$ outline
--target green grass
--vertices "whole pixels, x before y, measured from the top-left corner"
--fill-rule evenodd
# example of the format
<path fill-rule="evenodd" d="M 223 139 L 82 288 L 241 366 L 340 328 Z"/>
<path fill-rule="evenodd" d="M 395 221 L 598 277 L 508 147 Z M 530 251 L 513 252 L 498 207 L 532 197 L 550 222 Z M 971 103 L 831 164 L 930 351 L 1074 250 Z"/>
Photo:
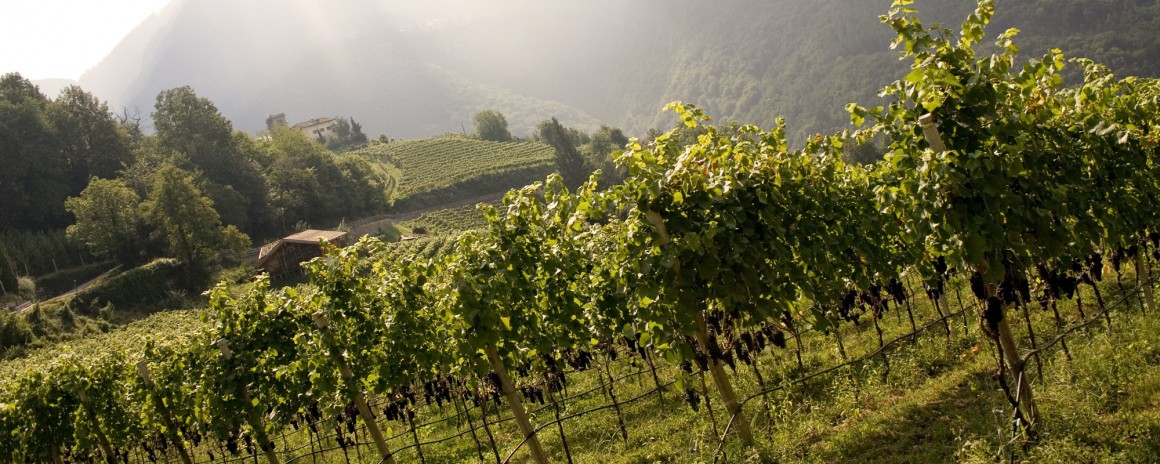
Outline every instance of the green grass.
<path fill-rule="evenodd" d="M 486 220 L 475 204 L 445 209 L 425 213 L 412 220 L 400 222 L 399 226 L 404 228 L 404 234 L 412 235 L 417 227 L 426 230 L 428 234 L 453 234 L 464 231 L 483 228 L 487 226 Z"/>
<path fill-rule="evenodd" d="M 396 207 L 427 206 L 448 199 L 460 199 L 500 192 L 539 180 L 554 169 L 554 152 L 548 145 L 534 142 L 493 142 L 455 136 L 395 142 L 370 146 L 353 153 L 377 164 L 383 172 L 389 173 L 398 180 L 394 193 Z"/>

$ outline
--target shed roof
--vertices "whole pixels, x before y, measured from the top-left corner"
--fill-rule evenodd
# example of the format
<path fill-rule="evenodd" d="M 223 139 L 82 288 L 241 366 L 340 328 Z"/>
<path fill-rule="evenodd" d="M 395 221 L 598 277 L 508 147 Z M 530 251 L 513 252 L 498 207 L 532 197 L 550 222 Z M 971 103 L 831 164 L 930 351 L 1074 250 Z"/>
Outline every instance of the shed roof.
<path fill-rule="evenodd" d="M 323 230 L 315 230 L 311 229 L 288 236 L 282 239 L 284 242 L 299 243 L 317 243 L 319 239 L 329 242 L 345 236 L 348 232 Z"/>
<path fill-rule="evenodd" d="M 265 258 L 270 255 L 283 243 L 312 244 L 317 244 L 320 239 L 324 241 L 329 242 L 339 239 L 347 235 L 347 232 L 310 229 L 290 235 L 273 243 L 261 247 L 258 258 L 261 265 Z"/>

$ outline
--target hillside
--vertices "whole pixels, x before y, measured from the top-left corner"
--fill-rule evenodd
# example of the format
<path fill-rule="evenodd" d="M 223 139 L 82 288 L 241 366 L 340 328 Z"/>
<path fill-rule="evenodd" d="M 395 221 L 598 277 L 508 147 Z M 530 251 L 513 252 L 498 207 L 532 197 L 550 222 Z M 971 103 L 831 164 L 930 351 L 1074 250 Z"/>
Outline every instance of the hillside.
<path fill-rule="evenodd" d="M 369 135 L 411 138 L 462 130 L 476 111 L 493 107 L 509 117 L 515 135 L 527 135 L 537 122 L 555 116 L 568 125 L 591 131 L 600 122 L 622 127 L 632 135 L 672 123 L 658 109 L 672 99 L 697 103 L 722 119 L 770 124 L 776 115 L 788 116 L 792 134 L 827 132 L 846 123 L 845 102 L 869 100 L 903 66 L 886 46 L 893 35 L 875 19 L 889 8 L 890 0 L 828 0 L 817 2 L 782 0 L 730 0 L 711 10 L 691 1 L 586 2 L 566 4 L 525 0 L 506 0 L 484 4 L 457 0 L 409 3 L 344 2 L 324 7 L 304 0 L 278 1 L 177 0 L 136 29 L 101 63 L 81 78 L 81 84 L 116 108 L 128 106 L 147 116 L 159 90 L 187 84 L 221 105 L 221 109 L 241 130 L 259 131 L 267 114 L 285 112 L 293 119 L 346 113 L 364 122 Z M 1070 55 L 1091 57 L 1126 75 L 1160 75 L 1160 2 L 1128 0 L 1038 0 L 1003 3 L 990 34 L 1018 24 L 1025 56 L 1034 57 L 1057 45 Z M 954 31 L 972 2 L 929 0 L 916 4 L 926 21 L 943 21 Z M 264 24 L 260 33 L 251 25 Z"/>
<path fill-rule="evenodd" d="M 373 163 L 397 180 L 392 196 L 396 210 L 404 211 L 408 209 L 502 192 L 540 180 L 555 169 L 554 153 L 551 147 L 537 142 L 493 142 L 454 136 L 446 136 L 373 145 L 352 153 Z"/>
<path fill-rule="evenodd" d="M 451 135 L 401 142 L 380 138 L 338 158 L 298 131 L 277 128 L 261 141 L 236 133 L 213 105 L 184 88 L 161 95 L 155 147 L 187 146 L 204 168 L 239 169 L 221 162 L 248 156 L 262 170 L 236 184 L 271 179 L 271 204 L 288 206 L 305 195 L 382 186 L 397 208 L 487 193 L 559 166 L 561 174 L 507 193 L 498 203 L 394 216 L 401 222 L 379 231 L 399 243 L 365 239 L 309 260 L 302 280 L 282 285 L 238 267 L 205 294 L 208 309 L 145 319 L 119 330 L 32 350 L 23 358 L 0 363 L 0 431 L 0 462 L 261 462 L 536 462 L 664 463 L 675 462 L 1153 462 L 1160 453 L 1160 331 L 1155 294 L 1160 244 L 1160 90 L 1160 78 L 1114 77 L 1106 66 L 1084 61 L 1082 82 L 1057 49 L 1042 61 L 1018 57 L 1014 29 L 987 45 L 994 4 L 980 0 L 958 34 L 928 25 L 899 0 L 887 17 L 908 65 L 870 106 L 847 106 L 860 131 L 815 137 L 793 148 L 784 129 L 735 124 L 682 103 L 668 106 L 681 125 L 641 143 L 605 126 L 591 137 L 550 120 L 537 135 L 546 143 L 490 143 Z M 166 237 L 188 242 L 198 236 L 166 225 L 204 225 L 210 250 L 239 243 L 219 233 L 212 202 L 179 167 L 160 168 L 143 208 Z M 121 304 L 106 296 L 106 308 L 35 307 L 19 317 L 0 317 L 0 341 L 76 325 L 81 313 L 107 319 Z M 622 146 L 619 179 L 607 187 L 573 177 L 608 145 Z M 885 158 L 872 165 L 849 161 L 850 150 L 888 139 Z M 175 131 L 180 108 L 198 108 L 205 131 Z M 103 198 L 134 197 L 129 186 L 93 179 Z M 197 255 L 153 261 L 166 281 Z M 127 270 L 109 296 L 145 294 Z M 336 195 L 308 209 L 332 212 L 350 201 Z M 210 211 L 165 215 L 191 199 Z M 328 181 L 327 169 L 354 183 Z"/>

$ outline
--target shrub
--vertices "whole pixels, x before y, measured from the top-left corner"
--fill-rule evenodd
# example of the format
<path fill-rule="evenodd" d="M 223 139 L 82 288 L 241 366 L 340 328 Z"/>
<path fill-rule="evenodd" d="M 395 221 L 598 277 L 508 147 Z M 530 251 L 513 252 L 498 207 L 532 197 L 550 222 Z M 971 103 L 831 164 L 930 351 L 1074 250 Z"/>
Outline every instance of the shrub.
<path fill-rule="evenodd" d="M 34 279 L 27 277 L 19 277 L 18 280 L 19 294 L 25 297 L 30 298 L 35 295 L 37 287 Z"/>
<path fill-rule="evenodd" d="M 153 308 L 158 310 L 167 297 L 169 289 L 177 287 L 183 276 L 183 269 L 177 260 L 166 258 L 158 259 L 139 267 L 125 271 L 111 278 L 78 293 L 69 305 L 80 314 L 91 316 L 96 315 L 102 306 L 111 305 L 121 310 Z"/>
<path fill-rule="evenodd" d="M 6 351 L 10 348 L 25 345 L 33 340 L 33 334 L 31 329 L 25 318 L 17 314 L 7 313 L 0 315 L 0 351 Z"/>

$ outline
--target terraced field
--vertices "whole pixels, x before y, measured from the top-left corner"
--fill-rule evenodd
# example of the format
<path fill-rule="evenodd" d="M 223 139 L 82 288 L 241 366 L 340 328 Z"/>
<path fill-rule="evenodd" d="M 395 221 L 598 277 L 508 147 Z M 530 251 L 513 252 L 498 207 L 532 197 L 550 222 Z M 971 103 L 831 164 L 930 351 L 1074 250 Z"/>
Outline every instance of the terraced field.
<path fill-rule="evenodd" d="M 355 153 L 394 175 L 398 180 L 394 195 L 395 207 L 399 210 L 436 204 L 450 199 L 480 196 L 522 186 L 544 177 L 555 169 L 553 149 L 547 145 L 536 142 L 491 142 L 455 136 L 447 136 L 427 139 L 395 142 L 367 147 Z"/>

